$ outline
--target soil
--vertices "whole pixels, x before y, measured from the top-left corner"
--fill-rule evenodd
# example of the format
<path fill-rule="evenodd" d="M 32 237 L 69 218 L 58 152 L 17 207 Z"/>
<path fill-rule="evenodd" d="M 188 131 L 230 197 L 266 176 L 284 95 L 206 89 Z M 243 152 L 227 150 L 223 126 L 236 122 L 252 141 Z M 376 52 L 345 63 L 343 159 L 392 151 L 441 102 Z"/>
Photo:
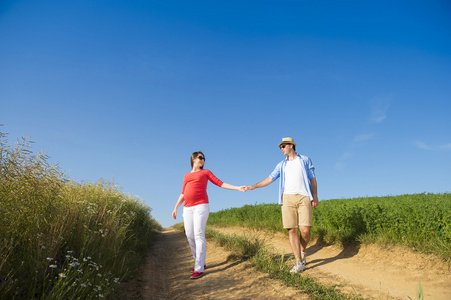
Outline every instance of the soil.
<path fill-rule="evenodd" d="M 161 233 L 151 250 L 147 262 L 142 271 L 142 277 L 122 285 L 121 291 L 116 295 L 117 299 L 275 299 L 309 299 L 308 295 L 298 290 L 286 286 L 280 281 L 269 278 L 268 274 L 257 271 L 246 262 L 227 260 L 231 253 L 211 242 L 207 242 L 206 270 L 202 278 L 193 280 L 189 278 L 193 264 L 193 259 L 184 233 L 167 227 Z M 363 245 L 359 248 L 352 247 L 340 248 L 336 246 L 312 241 L 307 249 L 307 268 L 302 274 L 327 285 L 336 285 L 339 290 L 345 293 L 359 294 L 368 299 L 417 299 L 418 287 L 421 281 L 424 299 L 451 300 L 451 272 L 448 265 L 433 255 L 420 254 L 409 249 L 398 247 L 383 248 L 375 245 Z M 275 253 L 288 256 L 292 253 L 286 235 L 254 231 L 244 228 L 214 228 L 225 234 L 242 234 L 264 238 Z"/>

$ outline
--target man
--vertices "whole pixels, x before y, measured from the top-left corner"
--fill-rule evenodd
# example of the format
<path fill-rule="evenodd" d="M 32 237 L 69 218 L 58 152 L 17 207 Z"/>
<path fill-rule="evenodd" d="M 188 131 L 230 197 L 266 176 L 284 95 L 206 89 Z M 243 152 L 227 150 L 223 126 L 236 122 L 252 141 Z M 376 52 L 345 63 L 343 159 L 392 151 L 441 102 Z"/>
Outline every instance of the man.
<path fill-rule="evenodd" d="M 312 224 L 312 208 L 318 207 L 317 184 L 314 171 L 314 167 L 309 157 L 297 154 L 294 141 L 291 137 L 283 138 L 279 146 L 286 158 L 277 165 L 269 177 L 254 185 L 247 187 L 247 190 L 264 187 L 272 183 L 280 177 L 279 194 L 279 203 L 282 207 L 283 227 L 289 230 L 289 241 L 296 260 L 295 266 L 289 272 L 296 273 L 305 269 L 306 265 L 306 252 L 307 245 L 310 239 L 310 231 Z M 298 235 L 298 227 L 300 231 L 300 235 Z"/>

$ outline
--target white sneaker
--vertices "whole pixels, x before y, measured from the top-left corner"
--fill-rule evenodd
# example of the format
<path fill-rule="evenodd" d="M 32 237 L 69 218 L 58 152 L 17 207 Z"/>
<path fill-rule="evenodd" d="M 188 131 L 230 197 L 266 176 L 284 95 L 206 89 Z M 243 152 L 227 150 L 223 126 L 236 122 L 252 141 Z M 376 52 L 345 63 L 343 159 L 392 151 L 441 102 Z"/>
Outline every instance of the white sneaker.
<path fill-rule="evenodd" d="M 290 273 L 297 273 L 304 270 L 306 267 L 306 265 L 304 261 L 303 262 L 299 262 L 294 265 L 294 266 L 290 271 Z"/>

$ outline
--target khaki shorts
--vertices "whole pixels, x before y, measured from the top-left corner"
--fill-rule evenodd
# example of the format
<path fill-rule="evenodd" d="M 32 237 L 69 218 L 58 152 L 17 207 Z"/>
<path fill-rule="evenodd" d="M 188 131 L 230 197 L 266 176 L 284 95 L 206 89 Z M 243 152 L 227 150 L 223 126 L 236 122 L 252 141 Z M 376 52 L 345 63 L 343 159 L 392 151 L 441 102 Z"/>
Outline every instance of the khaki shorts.
<path fill-rule="evenodd" d="M 296 228 L 299 226 L 312 226 L 312 207 L 311 202 L 309 196 L 306 196 L 298 194 L 283 194 L 282 217 L 283 223 L 283 227 L 287 229 L 290 228 Z"/>

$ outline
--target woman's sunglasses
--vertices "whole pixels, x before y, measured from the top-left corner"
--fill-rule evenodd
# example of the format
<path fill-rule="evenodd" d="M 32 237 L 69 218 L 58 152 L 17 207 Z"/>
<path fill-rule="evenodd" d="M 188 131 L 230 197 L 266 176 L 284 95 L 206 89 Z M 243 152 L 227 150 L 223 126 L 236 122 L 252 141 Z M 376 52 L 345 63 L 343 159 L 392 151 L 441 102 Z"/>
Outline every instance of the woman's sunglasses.
<path fill-rule="evenodd" d="M 206 160 L 205 159 L 203 156 L 199 156 L 198 159 L 202 160 Z"/>

